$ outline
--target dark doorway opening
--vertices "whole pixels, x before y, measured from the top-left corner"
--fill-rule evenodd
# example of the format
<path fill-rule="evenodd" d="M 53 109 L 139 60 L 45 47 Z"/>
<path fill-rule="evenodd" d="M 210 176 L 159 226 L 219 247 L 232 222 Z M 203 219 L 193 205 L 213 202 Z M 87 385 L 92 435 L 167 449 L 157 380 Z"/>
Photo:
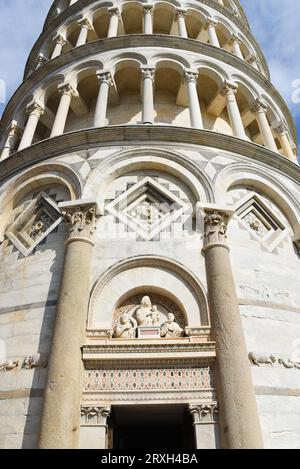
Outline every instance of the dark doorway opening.
<path fill-rule="evenodd" d="M 195 448 L 192 418 L 187 411 L 187 406 L 183 405 L 153 405 L 138 406 L 133 405 L 129 406 L 117 406 L 113 407 L 112 417 L 109 424 L 110 440 L 110 447 L 114 449 L 121 449 L 164 450 L 164 451 L 173 450 L 179 451 L 185 449 L 193 449 Z"/>

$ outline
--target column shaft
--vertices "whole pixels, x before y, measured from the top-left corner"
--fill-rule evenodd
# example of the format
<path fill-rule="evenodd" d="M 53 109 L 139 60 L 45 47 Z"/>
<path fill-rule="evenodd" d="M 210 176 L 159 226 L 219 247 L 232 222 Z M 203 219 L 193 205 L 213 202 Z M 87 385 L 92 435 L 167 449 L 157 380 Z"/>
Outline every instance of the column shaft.
<path fill-rule="evenodd" d="M 217 22 L 213 20 L 209 20 L 208 24 L 207 22 L 207 27 L 209 39 L 209 43 L 214 46 L 216 47 L 220 47 L 220 45 L 216 31 L 216 26 Z"/>
<path fill-rule="evenodd" d="M 185 21 L 186 10 L 178 10 L 177 13 L 178 31 L 179 36 L 185 38 L 189 37 L 188 36 Z"/>
<path fill-rule="evenodd" d="M 142 104 L 142 120 L 143 124 L 154 124 L 154 102 L 153 89 L 154 73 L 154 69 L 150 68 L 142 68 L 143 81 Z"/>
<path fill-rule="evenodd" d="M 88 33 L 89 28 L 87 24 L 85 24 L 85 23 L 81 25 L 81 27 L 80 31 L 76 45 L 76 47 L 78 47 L 82 45 L 86 44 Z"/>
<path fill-rule="evenodd" d="M 73 236 L 67 241 L 63 271 L 56 316 L 54 333 L 48 371 L 47 383 L 44 396 L 44 404 L 42 416 L 39 446 L 42 449 L 75 449 L 79 447 L 80 422 L 80 408 L 83 378 L 83 364 L 81 356 L 81 346 L 83 345 L 90 289 L 90 268 L 93 245 L 90 239 L 86 237 L 82 229 L 76 231 L 79 236 Z M 86 223 L 89 215 L 94 216 L 94 208 L 88 212 L 80 207 L 77 207 L 74 213 L 63 213 L 67 220 L 72 219 L 70 223 L 74 228 L 78 222 L 78 217 L 82 219 L 81 227 Z M 90 228 L 94 222 L 90 221 Z"/>
<path fill-rule="evenodd" d="M 35 133 L 39 120 L 40 117 L 43 111 L 41 107 L 36 103 L 34 103 L 27 108 L 28 119 L 26 124 L 20 144 L 18 150 L 19 151 L 25 148 L 30 146 L 32 143 Z"/>
<path fill-rule="evenodd" d="M 220 426 L 222 447 L 231 449 L 262 448 L 263 444 L 253 385 L 239 308 L 229 256 L 229 250 L 225 243 L 228 218 L 226 213 L 219 211 L 206 211 L 205 224 L 205 244 L 204 248 L 208 294 L 211 318 L 213 336 L 216 343 L 216 351 L 217 355 L 216 372 L 217 388 L 220 411 Z"/>
<path fill-rule="evenodd" d="M 102 127 L 106 125 L 107 110 L 108 104 L 109 93 L 109 89 L 112 84 L 111 73 L 107 72 L 102 73 L 98 74 L 98 79 L 100 86 L 97 100 L 96 105 L 94 119 L 94 124 L 93 122 L 94 127 Z"/>
<path fill-rule="evenodd" d="M 153 34 L 153 16 L 152 18 L 153 12 L 153 8 L 154 7 L 146 5 L 148 6 L 144 6 L 144 34 Z"/>
<path fill-rule="evenodd" d="M 54 122 L 50 138 L 63 134 L 65 127 L 70 106 L 72 97 L 75 95 L 75 91 L 68 85 L 64 85 L 59 88 L 61 95 L 60 101 Z"/>
<path fill-rule="evenodd" d="M 196 86 L 198 75 L 197 73 L 189 72 L 185 72 L 185 79 L 187 83 L 188 93 L 189 107 L 191 127 L 200 129 L 203 128 L 203 122 L 201 112 L 198 95 Z"/>
<path fill-rule="evenodd" d="M 109 10 L 110 12 L 111 18 L 110 16 L 110 21 L 107 38 L 108 36 L 108 38 L 117 36 L 118 31 L 119 19 L 119 12 L 117 8 L 113 8 Z"/>
<path fill-rule="evenodd" d="M 224 87 L 224 92 L 226 95 L 227 109 L 229 118 L 233 133 L 233 135 L 237 137 L 242 139 L 246 139 L 246 135 L 240 113 L 236 100 L 235 94 L 238 87 L 232 83 L 226 83 Z"/>
<path fill-rule="evenodd" d="M 253 108 L 254 111 L 256 115 L 257 121 L 262 137 L 265 146 L 271 150 L 277 152 L 278 152 L 277 146 L 276 146 L 274 138 L 266 115 L 267 109 L 266 105 L 261 101 L 257 100 Z"/>

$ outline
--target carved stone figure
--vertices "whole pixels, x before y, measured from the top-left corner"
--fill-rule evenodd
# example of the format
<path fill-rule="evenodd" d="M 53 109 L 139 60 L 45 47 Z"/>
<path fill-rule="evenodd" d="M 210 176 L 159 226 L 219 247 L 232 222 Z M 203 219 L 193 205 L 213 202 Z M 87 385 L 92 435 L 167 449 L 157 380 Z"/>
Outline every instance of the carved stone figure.
<path fill-rule="evenodd" d="M 114 332 L 114 337 L 117 338 L 134 338 L 136 335 L 136 329 L 133 318 L 132 318 L 126 313 L 125 313 L 121 316 L 119 324 L 115 327 Z"/>
<path fill-rule="evenodd" d="M 267 364 L 273 366 L 273 365 L 276 361 L 277 360 L 276 357 L 271 354 L 269 355 L 262 355 L 251 352 L 248 356 L 250 361 L 252 364 L 253 365 L 259 366 L 262 364 Z"/>
<path fill-rule="evenodd" d="M 183 331 L 181 327 L 175 322 L 175 317 L 173 313 L 168 313 L 168 318 L 166 322 L 162 324 L 161 329 L 161 337 L 172 338 L 176 337 L 180 337 L 183 335 Z"/>
<path fill-rule="evenodd" d="M 281 358 L 277 360 L 279 361 L 277 362 L 281 365 L 282 365 L 286 368 L 290 369 L 295 367 L 295 363 L 293 362 L 289 359 L 286 360 Z"/>
<path fill-rule="evenodd" d="M 11 371 L 18 367 L 19 365 L 19 361 L 10 361 L 0 364 L 0 371 L 6 372 L 7 371 Z"/>
<path fill-rule="evenodd" d="M 29 356 L 31 355 L 25 357 L 22 367 L 24 369 L 31 370 L 29 369 L 41 368 L 45 368 L 47 367 L 47 363 L 45 359 L 40 355 L 42 354 L 37 354 Z"/>
<path fill-rule="evenodd" d="M 153 324 L 153 313 L 157 313 L 157 308 L 154 310 L 150 299 L 149 296 L 144 296 L 142 299 L 140 306 L 137 311 L 136 314 L 136 318 L 139 326 L 152 326 Z"/>

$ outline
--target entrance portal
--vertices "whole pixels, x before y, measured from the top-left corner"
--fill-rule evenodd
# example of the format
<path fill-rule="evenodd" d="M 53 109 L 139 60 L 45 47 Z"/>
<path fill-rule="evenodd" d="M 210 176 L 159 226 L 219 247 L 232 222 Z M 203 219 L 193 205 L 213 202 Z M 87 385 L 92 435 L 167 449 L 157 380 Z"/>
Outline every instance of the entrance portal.
<path fill-rule="evenodd" d="M 132 405 L 130 406 L 114 406 L 112 410 L 112 417 L 109 425 L 110 441 L 110 449 L 133 449 L 156 450 L 174 450 L 193 449 L 195 448 L 192 418 L 188 413 L 186 405 L 152 405 L 138 406 Z"/>

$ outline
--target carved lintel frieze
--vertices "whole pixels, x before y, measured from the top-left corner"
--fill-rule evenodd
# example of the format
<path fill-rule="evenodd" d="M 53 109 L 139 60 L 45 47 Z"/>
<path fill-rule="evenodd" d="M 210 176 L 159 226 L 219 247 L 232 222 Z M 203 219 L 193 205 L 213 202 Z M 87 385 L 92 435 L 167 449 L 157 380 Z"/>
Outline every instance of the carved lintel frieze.
<path fill-rule="evenodd" d="M 59 207 L 68 229 L 68 240 L 76 238 L 85 239 L 88 241 L 93 242 L 93 237 L 96 229 L 96 225 L 98 212 L 98 206 L 95 202 L 91 202 L 82 200 L 69 203 L 61 203 Z"/>
<path fill-rule="evenodd" d="M 216 423 L 218 420 L 218 403 L 216 402 L 211 402 L 213 403 L 208 403 L 190 404 L 189 407 L 189 412 L 192 414 L 194 421 L 195 424 L 205 424 Z"/>
<path fill-rule="evenodd" d="M 111 411 L 111 406 L 86 406 L 82 405 L 81 410 L 82 426 L 105 426 L 107 423 L 107 419 L 109 418 Z"/>

